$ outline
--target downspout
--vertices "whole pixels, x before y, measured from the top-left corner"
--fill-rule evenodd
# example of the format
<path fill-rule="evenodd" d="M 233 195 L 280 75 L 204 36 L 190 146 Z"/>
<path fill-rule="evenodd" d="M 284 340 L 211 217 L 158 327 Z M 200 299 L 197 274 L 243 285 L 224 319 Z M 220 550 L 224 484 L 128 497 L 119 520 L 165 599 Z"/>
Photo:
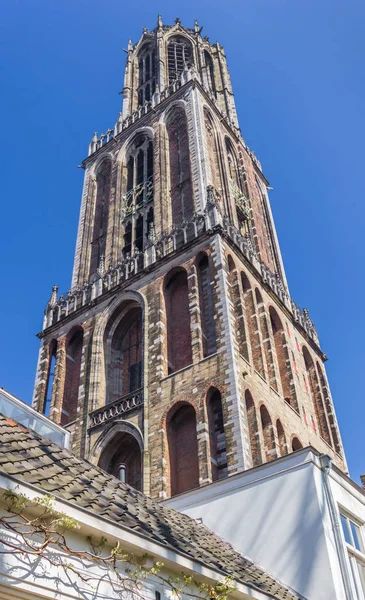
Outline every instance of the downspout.
<path fill-rule="evenodd" d="M 354 600 L 352 592 L 351 577 L 348 569 L 347 560 L 347 554 L 342 541 L 341 530 L 341 526 L 338 515 L 337 506 L 333 494 L 329 480 L 330 473 L 332 468 L 332 459 L 327 455 L 320 455 L 320 461 L 321 469 L 323 474 L 323 478 L 325 493 L 329 509 L 330 516 L 341 572 L 346 598 L 348 600 Z"/>

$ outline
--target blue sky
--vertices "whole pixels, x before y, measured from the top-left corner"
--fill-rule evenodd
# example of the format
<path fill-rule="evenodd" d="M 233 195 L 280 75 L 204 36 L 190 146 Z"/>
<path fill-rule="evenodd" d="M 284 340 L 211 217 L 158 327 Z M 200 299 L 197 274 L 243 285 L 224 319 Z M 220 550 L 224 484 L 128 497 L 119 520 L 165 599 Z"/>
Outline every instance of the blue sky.
<path fill-rule="evenodd" d="M 55 282 L 66 292 L 70 284 L 83 174 L 77 166 L 87 154 L 87 145 L 94 131 L 103 132 L 113 126 L 120 109 L 125 53 L 129 36 L 136 42 L 144 25 L 153 29 L 158 12 L 169 25 L 178 15 L 187 27 L 197 18 L 212 42 L 218 39 L 226 49 L 242 132 L 247 144 L 256 151 L 273 189 L 270 196 L 292 295 L 299 305 L 308 307 L 319 332 L 322 348 L 329 357 L 327 369 L 352 477 L 356 480 L 365 469 L 364 435 L 365 411 L 363 375 L 365 370 L 364 335 L 364 260 L 363 141 L 365 132 L 364 109 L 364 34 L 365 4 L 359 0 L 204 0 L 127 2 L 120 0 L 2 0 L 0 32 L 0 76 L 3 87 L 0 96 L 2 121 L 1 166 L 2 195 L 0 249 L 2 258 L 0 308 L 0 385 L 30 402 L 38 350 L 36 334 L 41 328 L 43 310 Z"/>

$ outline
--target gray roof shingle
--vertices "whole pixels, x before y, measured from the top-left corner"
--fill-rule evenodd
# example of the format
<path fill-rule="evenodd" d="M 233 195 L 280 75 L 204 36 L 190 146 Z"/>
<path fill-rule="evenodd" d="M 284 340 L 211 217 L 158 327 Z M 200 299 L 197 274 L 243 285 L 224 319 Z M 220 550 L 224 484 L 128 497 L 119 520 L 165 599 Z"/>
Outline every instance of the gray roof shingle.
<path fill-rule="evenodd" d="M 0 470 L 22 481 L 36 486 L 60 499 L 65 499 L 81 507 L 141 534 L 156 542 L 173 549 L 222 572 L 247 585 L 253 585 L 281 600 L 297 600 L 302 597 L 278 582 L 261 568 L 238 552 L 209 529 L 188 516 L 163 506 L 86 461 L 78 458 L 68 451 L 36 433 L 17 424 L 0 414 Z"/>

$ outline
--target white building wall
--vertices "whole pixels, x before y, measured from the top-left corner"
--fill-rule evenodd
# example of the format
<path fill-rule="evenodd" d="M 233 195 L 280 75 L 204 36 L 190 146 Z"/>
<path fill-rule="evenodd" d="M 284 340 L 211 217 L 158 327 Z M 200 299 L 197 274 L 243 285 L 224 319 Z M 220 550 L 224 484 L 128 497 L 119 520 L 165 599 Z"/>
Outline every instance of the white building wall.
<path fill-rule="evenodd" d="M 310 600 L 346 600 L 330 513 L 327 501 L 318 457 L 309 450 L 304 450 L 208 486 L 165 501 L 166 505 L 198 519 L 252 560 Z"/>

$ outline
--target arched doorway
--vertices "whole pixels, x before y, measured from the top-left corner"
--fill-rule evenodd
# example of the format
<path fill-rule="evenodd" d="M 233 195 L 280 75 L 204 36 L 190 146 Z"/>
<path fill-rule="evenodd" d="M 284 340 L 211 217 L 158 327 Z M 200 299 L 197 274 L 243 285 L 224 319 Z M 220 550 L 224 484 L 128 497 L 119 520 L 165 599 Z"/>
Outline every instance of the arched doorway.
<path fill-rule="evenodd" d="M 138 441 L 133 435 L 127 432 L 122 431 L 117 433 L 107 445 L 102 453 L 98 464 L 102 469 L 138 490 L 142 491 L 142 462 L 141 449 Z"/>

